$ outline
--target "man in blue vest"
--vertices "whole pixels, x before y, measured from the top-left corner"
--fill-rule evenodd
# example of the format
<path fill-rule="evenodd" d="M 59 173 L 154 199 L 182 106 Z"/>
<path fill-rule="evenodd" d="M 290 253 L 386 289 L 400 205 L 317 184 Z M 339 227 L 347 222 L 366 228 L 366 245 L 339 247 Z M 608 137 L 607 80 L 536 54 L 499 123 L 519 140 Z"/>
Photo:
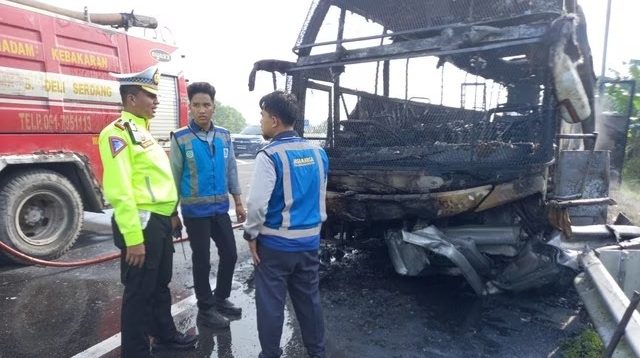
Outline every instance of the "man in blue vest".
<path fill-rule="evenodd" d="M 300 114 L 295 96 L 276 90 L 260 99 L 262 136 L 272 141 L 256 156 L 255 170 L 247 203 L 247 221 L 244 226 L 244 238 L 248 241 L 255 268 L 255 278 L 258 332 L 262 351 L 259 358 L 281 357 L 282 352 L 280 346 L 286 297 L 288 291 L 300 324 L 302 339 L 310 357 L 325 357 L 324 323 L 319 294 L 318 257 L 321 224 L 326 219 L 325 202 L 328 166 L 328 160 L 324 150 L 299 137 L 292 127 Z"/>
<path fill-rule="evenodd" d="M 237 259 L 235 239 L 229 214 L 229 193 L 233 196 L 236 214 L 239 222 L 244 222 L 246 215 L 241 199 L 241 192 L 237 174 L 237 166 L 229 131 L 219 126 L 214 126 L 212 119 L 215 108 L 215 88 L 207 82 L 197 82 L 189 85 L 187 89 L 189 101 L 190 120 L 188 126 L 179 129 L 172 135 L 170 156 L 173 175 L 179 192 L 181 211 L 187 231 L 192 252 L 194 286 L 199 310 L 197 318 L 198 322 L 211 328 L 224 328 L 229 326 L 229 319 L 224 316 L 237 317 L 241 316 L 241 309 L 229 301 L 234 270 Z M 217 246 L 219 260 L 215 293 L 212 293 L 209 278 L 211 266 L 210 261 L 210 241 L 211 237 Z"/>

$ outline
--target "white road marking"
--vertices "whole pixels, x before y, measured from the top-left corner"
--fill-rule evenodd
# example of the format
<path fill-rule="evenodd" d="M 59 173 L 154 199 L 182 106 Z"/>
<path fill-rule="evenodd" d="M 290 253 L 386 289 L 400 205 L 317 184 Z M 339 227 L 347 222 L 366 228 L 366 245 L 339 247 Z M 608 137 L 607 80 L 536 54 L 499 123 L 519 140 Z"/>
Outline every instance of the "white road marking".
<path fill-rule="evenodd" d="M 95 345 L 82 352 L 75 355 L 71 358 L 93 358 L 100 357 L 112 351 L 120 346 L 121 338 L 121 334 L 119 331 L 118 333 Z M 196 301 L 195 295 L 192 295 L 172 305 L 171 309 L 171 313 L 174 317 L 190 308 L 195 307 Z"/>

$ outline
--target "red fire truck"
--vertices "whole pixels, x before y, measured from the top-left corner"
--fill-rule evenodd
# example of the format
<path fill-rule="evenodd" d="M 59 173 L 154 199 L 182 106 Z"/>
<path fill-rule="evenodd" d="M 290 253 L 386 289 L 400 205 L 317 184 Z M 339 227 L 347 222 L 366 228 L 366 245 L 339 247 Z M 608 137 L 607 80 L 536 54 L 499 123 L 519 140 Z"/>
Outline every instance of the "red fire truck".
<path fill-rule="evenodd" d="M 120 114 L 121 106 L 118 85 L 109 74 L 141 71 L 151 65 L 158 64 L 163 75 L 160 82 L 159 107 L 151 124 L 151 131 L 159 142 L 168 140 L 170 131 L 185 123 L 187 115 L 186 85 L 183 74 L 176 64 L 179 60 L 175 46 L 134 36 L 120 29 L 94 24 L 98 16 L 85 15 L 85 20 L 26 5 L 0 0 L 0 240 L 27 255 L 47 259 L 59 257 L 75 243 L 82 225 L 83 211 L 101 212 L 105 206 L 101 190 L 102 170 L 97 144 L 99 131 Z M 116 26 L 127 28 L 135 24 L 135 16 L 125 13 L 116 15 Z"/>

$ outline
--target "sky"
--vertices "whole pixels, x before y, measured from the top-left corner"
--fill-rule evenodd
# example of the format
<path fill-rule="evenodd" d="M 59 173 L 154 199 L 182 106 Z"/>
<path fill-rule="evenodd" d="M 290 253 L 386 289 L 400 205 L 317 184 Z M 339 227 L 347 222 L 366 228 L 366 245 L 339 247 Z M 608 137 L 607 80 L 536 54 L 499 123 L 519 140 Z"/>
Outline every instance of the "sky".
<path fill-rule="evenodd" d="M 183 66 L 185 77 L 191 81 L 208 81 L 217 88 L 216 99 L 239 110 L 249 123 L 259 123 L 258 99 L 272 90 L 271 76 L 264 72 L 258 74 L 255 92 L 249 92 L 247 83 L 249 74 L 255 61 L 269 58 L 296 61 L 292 50 L 311 4 L 312 0 L 238 0 L 209 2 L 189 0 L 174 1 L 126 0 L 40 0 L 47 3 L 73 10 L 82 11 L 86 5 L 90 12 L 129 12 L 133 10 L 138 14 L 152 16 L 158 19 L 160 28 L 169 28 L 162 31 L 165 39 L 178 45 L 181 53 L 185 55 Z M 637 40 L 638 25 L 634 24 L 640 11 L 640 0 L 612 0 L 612 11 L 607 59 L 607 68 L 612 68 L 625 72 L 623 63 L 633 58 L 640 59 L 640 46 Z M 597 75 L 601 72 L 607 0 L 579 0 L 587 16 L 588 31 L 594 59 L 594 68 Z M 151 35 L 152 31 L 147 30 L 147 34 Z"/>

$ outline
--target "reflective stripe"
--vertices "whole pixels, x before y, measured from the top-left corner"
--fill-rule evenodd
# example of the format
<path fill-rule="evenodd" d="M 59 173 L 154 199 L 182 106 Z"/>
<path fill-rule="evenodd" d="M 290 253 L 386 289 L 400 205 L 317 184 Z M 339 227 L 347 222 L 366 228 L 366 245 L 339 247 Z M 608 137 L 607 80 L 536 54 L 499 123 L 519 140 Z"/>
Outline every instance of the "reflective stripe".
<path fill-rule="evenodd" d="M 228 194 L 224 194 L 222 195 L 217 195 L 197 197 L 185 197 L 181 198 L 181 203 L 184 205 L 197 204 L 220 203 L 228 201 Z"/>
<path fill-rule="evenodd" d="M 267 235 L 276 236 L 285 238 L 290 239 L 295 239 L 303 237 L 309 237 L 315 235 L 319 235 L 321 228 L 321 224 L 316 227 L 307 229 L 301 229 L 297 230 L 284 228 L 276 229 L 269 228 L 264 226 L 259 230 L 260 234 Z"/>
<path fill-rule="evenodd" d="M 267 146 L 265 149 L 266 152 L 271 153 L 279 152 L 280 148 L 279 147 L 284 145 L 289 150 L 299 150 L 318 149 L 319 147 L 315 145 L 305 141 L 288 141 L 284 140 L 278 143 L 271 146 Z"/>
<path fill-rule="evenodd" d="M 184 155 L 186 159 L 185 161 L 187 165 L 189 172 L 189 176 L 190 196 L 198 196 L 199 192 L 198 179 L 196 162 L 193 157 L 189 158 L 186 153 L 190 151 L 193 153 L 193 149 L 191 140 L 189 135 L 185 135 L 177 139 L 183 144 L 185 152 Z M 184 200 L 181 201 L 184 202 Z"/>
<path fill-rule="evenodd" d="M 319 178 L 319 200 L 321 220 L 323 222 L 325 221 L 327 216 L 326 213 L 326 204 L 325 200 L 326 196 L 325 173 L 324 162 L 322 159 L 321 154 L 319 149 L 315 149 L 314 152 L 316 160 L 318 164 Z"/>
<path fill-rule="evenodd" d="M 156 202 L 156 199 L 151 187 L 150 178 L 149 176 L 146 176 L 145 179 L 146 186 L 149 193 L 151 197 L 151 201 L 154 202 Z"/>
<path fill-rule="evenodd" d="M 273 152 L 279 156 L 281 160 L 283 167 L 283 190 L 285 207 L 281 213 L 282 217 L 282 226 L 286 228 L 291 226 L 291 217 L 290 210 L 293 203 L 293 195 L 291 179 L 291 173 L 290 164 L 288 158 L 286 154 L 286 150 L 291 148 L 288 144 L 285 148 L 274 148 Z"/>
<path fill-rule="evenodd" d="M 319 210 L 319 218 L 321 223 L 326 220 L 326 204 L 325 200 L 326 194 L 325 161 L 323 160 L 321 148 L 297 137 L 290 137 L 292 138 L 281 139 L 268 145 L 264 150 L 269 156 L 280 158 L 282 174 L 282 192 L 284 203 L 284 207 L 280 213 L 282 220 L 279 224 L 277 229 L 265 227 L 260 233 L 267 235 L 281 236 L 287 238 L 297 238 L 319 234 L 319 228 L 300 230 L 288 230 L 292 226 L 291 209 L 294 201 L 292 179 L 292 169 L 287 152 L 306 151 L 313 151 L 312 155 L 316 163 L 319 179 L 318 206 L 315 210 Z"/>

